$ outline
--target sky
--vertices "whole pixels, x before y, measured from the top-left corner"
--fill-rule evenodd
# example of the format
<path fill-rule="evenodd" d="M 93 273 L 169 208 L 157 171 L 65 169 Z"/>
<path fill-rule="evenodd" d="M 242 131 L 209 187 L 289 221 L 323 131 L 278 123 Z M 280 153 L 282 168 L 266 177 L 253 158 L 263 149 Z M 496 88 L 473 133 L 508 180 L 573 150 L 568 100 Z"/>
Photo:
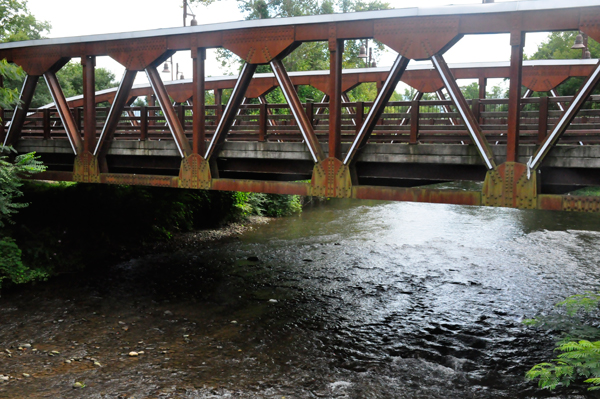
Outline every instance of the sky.
<path fill-rule="evenodd" d="M 183 26 L 183 9 L 181 0 L 103 0 L 99 1 L 79 0 L 28 0 L 29 10 L 40 20 L 49 21 L 53 27 L 47 36 L 51 38 L 134 31 Z M 495 35 L 467 35 L 444 55 L 448 63 L 506 61 L 510 59 L 509 35 L 505 34 Z M 244 20 L 244 15 L 239 11 L 235 0 L 220 0 L 207 7 L 198 5 L 193 6 L 198 24 L 217 23 Z M 176 53 L 173 57 L 173 61 L 186 78 L 191 78 L 192 64 L 189 51 Z M 431 7 L 452 4 L 480 4 L 482 0 L 418 0 L 418 7 Z M 206 76 L 219 76 L 229 72 L 221 69 L 215 58 L 215 50 L 207 50 Z M 548 33 L 533 33 L 526 36 L 525 54 L 533 54 L 540 43 L 547 37 Z M 96 66 L 110 69 L 120 79 L 124 71 L 122 66 L 108 57 L 98 57 Z M 395 51 L 389 50 L 378 59 L 378 67 L 391 66 L 396 56 Z M 393 8 L 415 7 L 416 0 L 387 0 Z M 136 83 L 146 83 L 147 79 L 144 74 L 139 74 Z M 170 80 L 172 75 L 161 73 L 163 80 Z M 498 82 L 489 82 L 491 86 Z M 498 2 L 511 0 L 495 0 Z M 469 82 L 458 82 L 462 84 Z"/>

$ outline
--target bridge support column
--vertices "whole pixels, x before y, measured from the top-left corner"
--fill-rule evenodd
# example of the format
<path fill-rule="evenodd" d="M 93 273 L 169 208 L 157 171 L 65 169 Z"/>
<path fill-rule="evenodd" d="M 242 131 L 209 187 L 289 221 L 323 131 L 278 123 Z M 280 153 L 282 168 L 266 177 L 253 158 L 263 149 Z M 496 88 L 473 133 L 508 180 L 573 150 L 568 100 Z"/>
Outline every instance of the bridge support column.
<path fill-rule="evenodd" d="M 73 181 L 85 183 L 101 183 L 100 172 L 98 162 L 98 158 L 94 156 L 91 152 L 84 152 L 77 155 L 74 160 Z"/>
<path fill-rule="evenodd" d="M 197 48 L 194 55 L 194 53 L 192 54 L 194 71 L 193 72 L 193 150 L 192 148 L 194 154 L 204 154 L 205 148 L 205 126 L 206 122 L 205 101 L 205 68 L 206 50 L 203 48 Z"/>
<path fill-rule="evenodd" d="M 489 206 L 508 207 L 524 209 L 533 209 L 537 208 L 537 200 L 539 188 L 536 173 L 528 177 L 527 165 L 514 162 L 507 162 L 497 166 L 496 170 L 488 170 L 484 183 L 482 194 L 482 205 Z"/>
<path fill-rule="evenodd" d="M 522 70 L 523 52 L 523 48 L 525 40 L 525 32 L 513 32 L 510 37 L 511 45 L 510 80 L 509 94 L 508 115 L 507 146 L 507 153 L 506 162 L 518 162 L 519 143 L 521 104 Z"/>
<path fill-rule="evenodd" d="M 330 26 L 330 33 L 329 45 L 330 57 L 330 64 L 329 91 L 330 97 L 329 120 L 329 157 L 340 159 L 342 155 L 341 150 L 341 133 L 342 89 L 342 58 L 344 47 L 344 41 L 336 38 L 337 33 L 334 26 Z"/>

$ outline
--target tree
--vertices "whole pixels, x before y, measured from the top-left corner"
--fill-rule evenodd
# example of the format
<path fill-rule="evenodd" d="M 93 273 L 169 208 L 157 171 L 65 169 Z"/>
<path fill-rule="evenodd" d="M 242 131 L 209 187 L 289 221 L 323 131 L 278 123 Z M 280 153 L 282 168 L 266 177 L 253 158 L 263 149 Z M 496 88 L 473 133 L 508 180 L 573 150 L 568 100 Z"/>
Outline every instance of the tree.
<path fill-rule="evenodd" d="M 27 7 L 27 0 L 0 0 L 0 42 L 10 42 L 37 39 L 41 39 L 44 32 L 48 32 L 51 26 L 48 22 L 42 21 L 38 21 L 29 11 Z M 0 87 L 0 106 L 3 108 L 17 104 L 18 93 L 18 89 L 9 83 L 7 88 Z M 24 74 L 21 68 L 2 60 L 0 63 L 0 74 L 11 81 L 17 81 L 22 78 Z"/>

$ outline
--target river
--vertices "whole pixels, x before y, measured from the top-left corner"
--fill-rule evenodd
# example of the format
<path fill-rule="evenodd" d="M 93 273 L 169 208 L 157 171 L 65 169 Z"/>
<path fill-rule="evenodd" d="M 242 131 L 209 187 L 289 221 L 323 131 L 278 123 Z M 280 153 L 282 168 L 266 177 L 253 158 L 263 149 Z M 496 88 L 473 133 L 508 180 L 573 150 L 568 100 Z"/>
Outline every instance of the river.
<path fill-rule="evenodd" d="M 599 288 L 600 215 L 444 205 L 337 200 L 305 210 L 301 215 L 275 220 L 245 233 L 240 238 L 190 245 L 176 251 L 157 253 L 109 267 L 92 275 L 65 276 L 33 287 L 12 291 L 0 298 L 0 350 L 10 350 L 0 354 L 0 374 L 16 377 L 0 385 L 0 398 L 467 398 L 594 397 L 579 386 L 553 394 L 541 391 L 523 375 L 535 363 L 552 358 L 553 334 L 523 326 L 522 319 L 549 312 L 565 296 Z M 85 384 L 85 388 L 71 388 L 76 381 Z"/>

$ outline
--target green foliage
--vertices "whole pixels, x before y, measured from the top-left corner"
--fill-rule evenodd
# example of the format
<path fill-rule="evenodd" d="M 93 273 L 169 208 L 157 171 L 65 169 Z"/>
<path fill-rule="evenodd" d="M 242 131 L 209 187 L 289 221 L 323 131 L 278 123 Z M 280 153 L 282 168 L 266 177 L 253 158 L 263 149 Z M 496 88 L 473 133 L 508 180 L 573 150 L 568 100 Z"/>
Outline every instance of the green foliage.
<path fill-rule="evenodd" d="M 21 179 L 43 171 L 47 168 L 38 159 L 34 153 L 23 154 L 15 157 L 14 162 L 10 162 L 7 155 L 1 155 L 4 153 L 12 152 L 16 153 L 16 151 L 10 147 L 1 147 L 0 148 L 0 227 L 4 226 L 4 221 L 10 221 L 10 217 L 20 209 L 28 205 L 24 203 L 16 203 L 15 199 L 24 195 L 20 189 L 23 184 Z"/>
<path fill-rule="evenodd" d="M 3 287 L 5 280 L 13 284 L 21 284 L 33 281 L 46 279 L 48 277 L 48 273 L 39 269 L 33 270 L 24 265 L 21 258 L 22 254 L 14 239 L 7 237 L 0 238 L 0 289 Z"/>
<path fill-rule="evenodd" d="M 590 341 L 600 337 L 600 329 L 592 325 L 598 316 L 598 306 L 600 302 L 600 293 L 587 292 L 583 294 L 570 296 L 556 305 L 565 310 L 566 316 L 552 317 L 546 316 L 524 321 L 526 325 L 550 328 L 554 330 L 562 331 L 562 338 L 557 343 L 555 350 L 561 353 L 550 362 L 544 362 L 536 365 L 526 373 L 526 377 L 531 380 L 538 379 L 538 384 L 541 388 L 552 390 L 559 386 L 567 387 L 573 382 L 581 378 L 584 383 L 593 384 L 587 389 L 592 390 L 600 389 L 600 341 Z"/>
<path fill-rule="evenodd" d="M 236 208 L 240 210 L 242 216 L 254 215 L 274 217 L 282 217 L 291 215 L 302 211 L 301 197 L 297 195 L 265 194 L 263 193 L 246 193 L 236 192 L 234 195 Z"/>
<path fill-rule="evenodd" d="M 17 41 L 39 39 L 43 37 L 44 32 L 49 32 L 51 26 L 48 22 L 42 21 L 38 21 L 29 11 L 27 7 L 27 0 L 0 0 L 0 41 L 5 42 L 12 42 Z"/>

